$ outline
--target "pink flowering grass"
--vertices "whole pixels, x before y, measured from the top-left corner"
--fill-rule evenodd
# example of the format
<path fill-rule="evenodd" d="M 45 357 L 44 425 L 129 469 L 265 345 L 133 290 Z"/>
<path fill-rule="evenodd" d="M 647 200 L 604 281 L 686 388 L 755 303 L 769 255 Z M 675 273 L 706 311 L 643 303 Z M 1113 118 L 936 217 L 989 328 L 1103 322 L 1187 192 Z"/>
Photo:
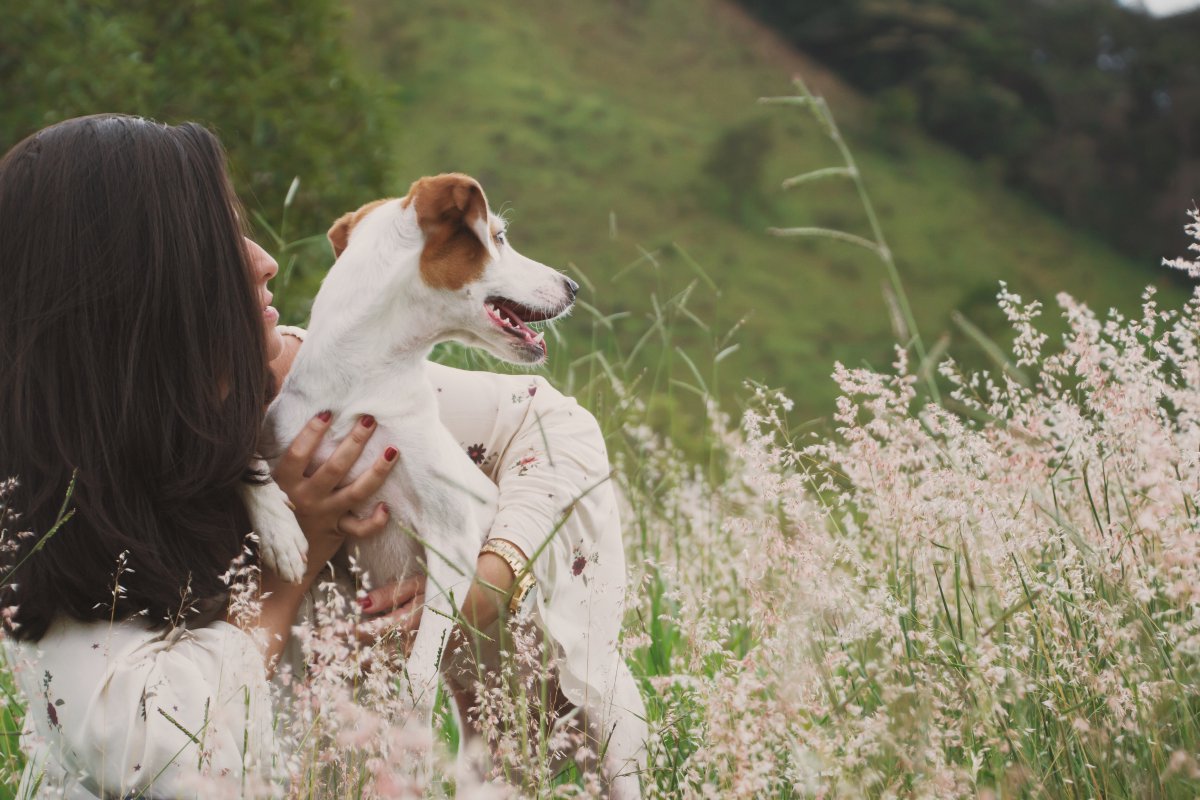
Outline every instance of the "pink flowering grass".
<path fill-rule="evenodd" d="M 620 486 L 631 574 L 624 650 L 642 681 L 652 720 L 645 791 L 649 797 L 963 797 L 1193 797 L 1200 789 L 1200 697 L 1200 522 L 1200 292 L 1179 309 L 1162 309 L 1148 289 L 1139 316 L 1097 315 L 1065 294 L 1057 299 L 1069 331 L 1054 347 L 1037 326 L 1042 310 L 1001 286 L 999 302 L 1017 334 L 1001 369 L 969 373 L 947 358 L 940 363 L 943 403 L 924 397 L 904 347 L 890 370 L 835 368 L 841 392 L 834 435 L 800 437 L 788 429 L 786 397 L 758 387 L 739 425 L 708 402 L 707 461 L 698 466 L 650 427 L 639 393 L 609 375 L 605 417 Z M 454 731 L 446 713 L 435 738 L 413 725 L 393 643 L 358 644 L 356 603 L 330 586 L 298 632 L 306 666 L 284 674 L 291 700 L 281 701 L 277 734 L 292 746 L 266 783 L 204 783 L 205 796 L 270 796 L 284 785 L 293 797 L 440 797 L 454 786 Z M 587 752 L 564 767 L 555 756 L 572 749 L 568 732 L 522 723 L 546 700 L 535 682 L 486 690 L 479 712 L 500 755 L 488 784 L 460 787 L 460 795 L 576 797 L 599 793 L 599 779 Z M 10 734 L 0 758 L 10 788 L 22 764 Z M 18 731 L 22 709 L 8 686 L 6 732 Z M 537 658 L 535 649 L 517 647 L 518 658 Z"/>
<path fill-rule="evenodd" d="M 790 428 L 785 394 L 752 385 L 747 408 L 736 423 L 713 399 L 732 334 L 714 335 L 688 306 L 694 287 L 655 299 L 655 316 L 629 349 L 614 334 L 613 318 L 593 309 L 593 336 L 585 354 L 559 364 L 558 382 L 603 420 L 620 493 L 630 575 L 623 650 L 641 684 L 651 719 L 644 792 L 649 798 L 942 797 L 1191 798 L 1200 790 L 1200 291 L 1178 309 L 1161 308 L 1149 288 L 1136 316 L 1098 315 L 1064 293 L 1056 301 L 1068 332 L 1055 342 L 1038 326 L 1044 310 L 1000 285 L 998 302 L 1016 334 L 1009 349 L 983 342 L 997 368 L 971 371 L 923 346 L 853 159 L 824 104 L 804 90 L 795 103 L 811 109 L 848 159 L 838 170 L 861 190 L 875 239 L 846 239 L 875 253 L 891 274 L 900 345 L 890 370 L 834 367 L 840 394 L 832 432 L 803 434 Z M 200 774 L 196 792 L 210 797 L 388 798 L 405 797 L 597 797 L 603 792 L 593 752 L 567 728 L 549 723 L 548 664 L 529 628 L 512 632 L 512 657 L 481 679 L 480 726 L 496 755 L 484 782 L 459 781 L 452 758 L 459 739 L 443 695 L 433 735 L 417 723 L 396 640 L 359 641 L 360 615 L 351 595 L 332 581 L 321 584 L 295 633 L 302 658 L 279 667 L 276 735 L 285 754 L 247 781 Z M 4 702 L 0 782 L 13 789 L 23 764 L 15 739 L 24 713 L 7 671 L 0 670 Z M 671 411 L 699 406 L 703 430 L 682 448 L 662 433 L 660 392 L 674 390 Z M 248 559 L 230 571 L 235 607 L 251 614 L 256 570 Z M 632 355 L 658 339 L 666 366 L 657 374 L 634 373 Z M 692 340 L 699 328 L 712 345 L 706 361 L 674 345 L 685 327 Z M 20 527 L 5 509 L 2 549 Z M 1181 259 L 1168 264 L 1200 276 L 1200 261 Z M 1200 254 L 1200 216 L 1189 226 Z"/>
<path fill-rule="evenodd" d="M 910 796 L 1194 797 L 1200 788 L 1200 696 L 1200 522 L 1200 291 L 1181 310 L 1160 309 L 1147 289 L 1140 317 L 1098 316 L 1065 294 L 1057 299 L 1069 331 L 1052 350 L 1036 325 L 1041 309 L 1001 287 L 999 301 L 1017 334 L 1005 369 L 965 373 L 949 358 L 938 370 L 949 389 L 944 405 L 922 400 L 904 348 L 889 372 L 836 367 L 841 392 L 833 437 L 796 441 L 786 427 L 787 399 L 761 389 L 737 431 L 713 408 L 710 417 L 722 460 L 719 481 L 692 468 L 642 426 L 626 431 L 638 461 L 623 460 L 632 562 L 639 565 L 627 647 L 646 680 L 656 715 L 650 777 L 655 797 Z"/>
<path fill-rule="evenodd" d="M 697 467 L 647 425 L 636 391 L 620 391 L 615 409 L 627 425 L 613 441 L 625 494 L 628 544 L 634 569 L 626 646 L 646 684 L 654 720 L 648 794 L 661 797 L 798 796 L 1195 797 L 1200 786 L 1198 695 L 1200 544 L 1196 522 L 1200 474 L 1200 291 L 1180 309 L 1161 309 L 1147 288 L 1139 317 L 1099 316 L 1064 293 L 1057 299 L 1068 331 L 1054 347 L 1037 325 L 1042 309 L 1000 286 L 998 302 L 1016 334 L 1009 353 L 976 335 L 999 369 L 973 372 L 922 346 L 897 277 L 892 291 L 902 346 L 890 371 L 835 367 L 840 397 L 833 434 L 802 439 L 787 427 L 788 398 L 760 388 L 737 429 L 710 403 L 707 465 Z M 891 254 L 862 192 L 875 240 L 846 239 L 875 253 L 895 277 Z M 843 146 L 828 108 L 802 87 L 798 99 Z M 845 174 L 862 189 L 861 176 L 844 146 Z M 1166 262 L 1196 277 L 1200 262 Z M 814 228 L 784 233 L 841 237 Z M 1200 219 L 1194 214 L 1189 230 L 1200 244 Z"/>

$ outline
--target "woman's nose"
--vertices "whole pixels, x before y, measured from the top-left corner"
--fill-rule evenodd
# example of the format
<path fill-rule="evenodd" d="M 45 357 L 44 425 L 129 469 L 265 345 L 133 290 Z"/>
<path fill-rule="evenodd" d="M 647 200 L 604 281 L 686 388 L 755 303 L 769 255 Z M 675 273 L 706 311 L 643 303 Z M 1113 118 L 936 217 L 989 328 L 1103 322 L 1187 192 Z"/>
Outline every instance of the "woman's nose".
<path fill-rule="evenodd" d="M 258 281 L 267 282 L 278 274 L 278 265 L 274 258 L 255 242 L 247 238 L 246 242 L 251 263 Z"/>

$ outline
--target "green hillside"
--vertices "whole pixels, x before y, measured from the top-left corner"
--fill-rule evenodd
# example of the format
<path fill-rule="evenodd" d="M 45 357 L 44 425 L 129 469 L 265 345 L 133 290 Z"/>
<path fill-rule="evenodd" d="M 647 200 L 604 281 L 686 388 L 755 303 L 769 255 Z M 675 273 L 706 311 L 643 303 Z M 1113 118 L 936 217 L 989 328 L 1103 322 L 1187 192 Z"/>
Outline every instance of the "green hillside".
<path fill-rule="evenodd" d="M 952 353 L 979 358 L 950 320 L 959 309 L 988 332 L 1004 331 L 993 301 L 999 279 L 1023 295 L 1048 300 L 1064 289 L 1099 307 L 1135 307 L 1142 287 L 1153 280 L 1175 293 L 1156 264 L 1133 264 L 1004 189 L 987 169 L 930 142 L 906 126 L 889 124 L 890 110 L 869 105 L 821 67 L 796 54 L 731 4 L 710 0 L 628 0 L 621 2 L 495 4 L 462 0 L 355 0 L 348 34 L 364 68 L 389 85 L 399 132 L 390 184 L 401 194 L 417 176 L 453 169 L 480 178 L 494 207 L 507 207 L 515 246 L 534 258 L 585 275 L 586 301 L 606 313 L 633 312 L 614 324 L 627 349 L 646 331 L 653 305 L 698 278 L 688 306 L 711 331 L 689 322 L 674 331 L 707 378 L 714 345 L 740 318 L 749 317 L 735 339 L 742 347 L 721 363 L 723 393 L 735 389 L 745 377 L 783 388 L 796 399 L 801 419 L 829 412 L 835 391 L 828 377 L 834 360 L 881 365 L 890 360 L 893 334 L 881 288 L 885 273 L 871 255 L 841 243 L 773 239 L 766 227 L 820 224 L 864 233 L 865 221 L 849 184 L 815 183 L 784 193 L 778 183 L 790 175 L 837 163 L 835 150 L 806 112 L 756 104 L 759 96 L 790 93 L 794 73 L 829 98 L 864 172 L 927 340 L 949 332 Z M 563 325 L 570 346 L 557 348 L 558 365 L 587 351 L 590 322 L 579 315 Z M 653 337 L 639 352 L 640 364 L 662 361 Z"/>

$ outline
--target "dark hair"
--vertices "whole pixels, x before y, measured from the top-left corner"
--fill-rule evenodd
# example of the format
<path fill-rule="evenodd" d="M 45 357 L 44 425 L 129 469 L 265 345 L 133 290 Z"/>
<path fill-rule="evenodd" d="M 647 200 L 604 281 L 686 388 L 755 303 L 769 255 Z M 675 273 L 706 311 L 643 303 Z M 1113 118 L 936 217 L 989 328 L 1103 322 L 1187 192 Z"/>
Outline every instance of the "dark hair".
<path fill-rule="evenodd" d="M 198 124 L 164 125 L 136 117 L 104 115 L 71 119 L 36 132 L 12 148 L 0 163 L 0 474 L 20 480 L 10 506 L 22 513 L 16 528 L 31 532 L 6 559 L 11 564 L 26 558 L 0 593 L 4 605 L 16 604 L 12 636 L 38 640 L 58 613 L 82 620 L 122 618 L 142 612 L 154 626 L 178 618 L 193 601 L 224 597 L 222 574 L 240 551 L 251 528 L 239 490 L 256 447 L 270 384 L 263 325 L 223 151 L 215 136 Z M 76 481 L 70 504 L 77 512 L 39 551 L 33 546 L 55 520 L 74 473 Z M 122 594 L 114 598 L 114 572 L 123 557 Z"/>

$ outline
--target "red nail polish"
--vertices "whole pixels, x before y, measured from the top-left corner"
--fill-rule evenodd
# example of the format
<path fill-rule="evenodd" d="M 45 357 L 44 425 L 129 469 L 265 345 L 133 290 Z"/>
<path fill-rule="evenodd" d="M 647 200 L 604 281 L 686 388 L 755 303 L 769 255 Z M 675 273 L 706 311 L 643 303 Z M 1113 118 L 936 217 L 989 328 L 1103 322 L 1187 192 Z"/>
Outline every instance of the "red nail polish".
<path fill-rule="evenodd" d="M 321 412 L 316 416 L 323 422 L 329 422 L 332 416 L 332 412 L 328 410 L 325 410 Z"/>
<path fill-rule="evenodd" d="M 394 461 L 398 454 L 398 450 L 394 447 L 389 446 L 384 453 L 384 457 L 386 461 L 390 462 Z"/>
<path fill-rule="evenodd" d="M 369 428 L 375 425 L 375 418 L 370 414 L 366 414 L 361 417 L 360 422 L 363 426 Z"/>
<path fill-rule="evenodd" d="M 369 595 L 365 595 L 365 596 L 358 598 L 358 603 L 363 611 L 369 610 L 373 605 L 373 601 Z"/>

